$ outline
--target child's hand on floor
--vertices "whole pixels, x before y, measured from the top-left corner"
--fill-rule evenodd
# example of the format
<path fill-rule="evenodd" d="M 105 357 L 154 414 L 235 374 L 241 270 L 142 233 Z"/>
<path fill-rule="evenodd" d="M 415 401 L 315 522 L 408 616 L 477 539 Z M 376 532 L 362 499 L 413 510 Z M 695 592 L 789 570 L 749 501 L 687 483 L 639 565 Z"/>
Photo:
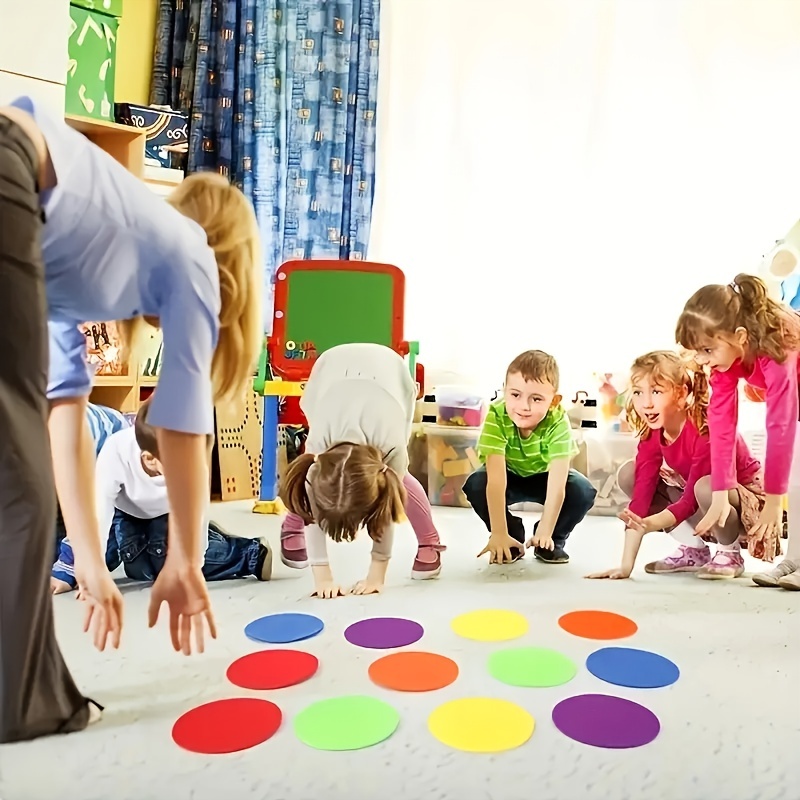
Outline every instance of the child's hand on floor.
<path fill-rule="evenodd" d="M 622 566 L 617 568 L 613 568 L 602 572 L 593 573 L 583 576 L 588 579 L 609 579 L 613 580 L 618 579 L 625 579 L 630 578 L 631 570 Z"/>
<path fill-rule="evenodd" d="M 315 590 L 311 596 L 323 599 L 332 599 L 345 596 L 348 593 L 338 585 L 333 582 L 317 583 Z"/>
<path fill-rule="evenodd" d="M 354 595 L 363 595 L 379 593 L 382 591 L 384 584 L 367 579 L 357 582 L 351 590 Z"/>
<path fill-rule="evenodd" d="M 491 534 L 488 543 L 477 556 L 479 558 L 489 552 L 489 564 L 501 564 L 505 562 L 511 563 L 515 558 L 512 554 L 512 550 L 516 549 L 521 551 L 525 549 L 523 544 L 507 534 L 503 535 Z"/>
<path fill-rule="evenodd" d="M 54 595 L 73 591 L 73 587 L 69 584 L 56 578 L 51 576 L 50 583 L 51 593 Z M 82 599 L 79 595 L 77 599 Z"/>
<path fill-rule="evenodd" d="M 527 541 L 526 546 L 528 548 L 537 548 L 549 550 L 553 550 L 555 546 L 551 535 L 546 535 L 541 533 L 537 530 L 534 535 Z"/>

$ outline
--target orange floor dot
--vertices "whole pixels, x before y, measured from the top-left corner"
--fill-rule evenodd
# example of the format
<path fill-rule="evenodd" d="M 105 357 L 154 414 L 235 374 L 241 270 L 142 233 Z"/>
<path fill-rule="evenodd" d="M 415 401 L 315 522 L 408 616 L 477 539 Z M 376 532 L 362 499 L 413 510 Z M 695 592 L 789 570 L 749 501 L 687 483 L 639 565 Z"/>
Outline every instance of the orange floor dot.
<path fill-rule="evenodd" d="M 583 610 L 568 613 L 562 616 L 559 620 L 560 627 L 569 633 L 584 638 L 600 640 L 608 640 L 625 638 L 637 633 L 638 627 L 631 619 L 612 612 L 593 610 Z"/>
<path fill-rule="evenodd" d="M 417 692 L 433 691 L 449 685 L 455 681 L 459 673 L 458 665 L 449 658 L 433 653 L 417 651 L 404 651 L 385 656 L 375 661 L 370 665 L 368 673 L 372 681 L 381 687 L 398 691 Z"/>

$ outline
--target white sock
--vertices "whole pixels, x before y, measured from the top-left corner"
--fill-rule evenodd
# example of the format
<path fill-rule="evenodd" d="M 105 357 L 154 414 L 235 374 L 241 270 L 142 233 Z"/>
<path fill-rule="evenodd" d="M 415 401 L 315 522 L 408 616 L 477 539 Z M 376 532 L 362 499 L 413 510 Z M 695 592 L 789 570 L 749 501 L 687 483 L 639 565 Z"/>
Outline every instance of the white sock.
<path fill-rule="evenodd" d="M 740 552 L 740 545 L 737 539 L 733 544 L 725 545 L 718 543 L 718 549 L 720 550 L 732 552 Z"/>
<path fill-rule="evenodd" d="M 670 534 L 675 540 L 681 544 L 694 548 L 702 549 L 706 547 L 706 544 L 701 537 L 697 536 L 692 525 L 686 521 L 680 523 L 672 530 Z"/>

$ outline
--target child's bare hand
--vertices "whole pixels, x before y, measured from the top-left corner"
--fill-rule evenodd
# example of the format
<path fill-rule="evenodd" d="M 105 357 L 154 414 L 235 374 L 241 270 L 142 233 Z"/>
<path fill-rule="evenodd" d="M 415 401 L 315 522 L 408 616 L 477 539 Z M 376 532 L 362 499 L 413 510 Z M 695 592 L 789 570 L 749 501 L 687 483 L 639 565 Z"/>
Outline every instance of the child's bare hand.
<path fill-rule="evenodd" d="M 492 534 L 487 544 L 477 556 L 479 558 L 489 552 L 489 564 L 501 564 L 505 562 L 511 563 L 514 559 L 512 552 L 515 549 L 522 551 L 525 549 L 523 544 L 507 534 L 503 535 Z"/>
<path fill-rule="evenodd" d="M 70 592 L 73 591 L 73 587 L 69 584 L 56 578 L 51 576 L 50 581 L 50 588 L 53 595 Z M 76 599 L 83 599 L 80 596 Z"/>
<path fill-rule="evenodd" d="M 537 548 L 549 550 L 553 551 L 555 546 L 551 535 L 547 535 L 536 532 L 533 537 L 530 538 L 526 544 L 526 547 L 531 548 Z"/>
<path fill-rule="evenodd" d="M 613 580 L 620 579 L 625 579 L 630 578 L 631 570 L 623 567 L 617 567 L 619 568 L 614 568 L 601 572 L 592 573 L 585 576 L 584 577 L 588 579 L 609 579 Z"/>
<path fill-rule="evenodd" d="M 338 585 L 332 582 L 319 584 L 317 585 L 312 596 L 323 599 L 333 599 L 344 596 L 348 593 Z"/>
<path fill-rule="evenodd" d="M 363 580 L 356 583 L 351 590 L 354 595 L 359 595 L 376 594 L 382 591 L 384 584 L 368 580 Z"/>

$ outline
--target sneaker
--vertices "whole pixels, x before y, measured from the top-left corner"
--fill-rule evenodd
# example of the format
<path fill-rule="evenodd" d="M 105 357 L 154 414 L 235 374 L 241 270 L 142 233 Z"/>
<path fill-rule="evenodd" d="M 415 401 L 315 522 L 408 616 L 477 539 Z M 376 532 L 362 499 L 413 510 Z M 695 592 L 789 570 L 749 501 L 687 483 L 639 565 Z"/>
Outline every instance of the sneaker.
<path fill-rule="evenodd" d="M 87 725 L 91 725 L 97 723 L 102 719 L 104 707 L 95 701 L 87 698 L 89 709 L 89 720 Z"/>
<path fill-rule="evenodd" d="M 644 569 L 647 574 L 659 574 L 693 572 L 697 572 L 708 564 L 711 559 L 710 549 L 706 546 L 698 548 L 681 544 L 676 552 L 664 559 L 646 564 Z"/>
<path fill-rule="evenodd" d="M 536 547 L 534 550 L 534 555 L 536 559 L 545 563 L 558 564 L 564 564 L 569 562 L 569 557 L 563 548 L 557 545 L 552 550 Z"/>
<path fill-rule="evenodd" d="M 795 570 L 795 571 L 783 577 L 778 580 L 778 586 L 781 588 L 792 591 L 800 591 L 800 570 Z"/>
<path fill-rule="evenodd" d="M 758 585 L 763 587 L 776 588 L 781 586 L 780 581 L 796 572 L 800 567 L 797 563 L 784 558 L 785 559 L 768 572 L 757 573 L 752 576 L 752 580 Z"/>
<path fill-rule="evenodd" d="M 734 550 L 726 550 L 718 549 L 711 560 L 695 574 L 699 579 L 714 580 L 738 578 L 744 573 L 744 562 L 741 552 Z"/>
<path fill-rule="evenodd" d="M 411 574 L 412 579 L 423 580 L 434 579 L 441 573 L 441 558 L 440 551 L 446 549 L 442 545 L 432 545 L 430 546 L 422 546 L 418 548 Z"/>
<path fill-rule="evenodd" d="M 271 548 L 266 538 L 259 539 L 259 556 L 256 565 L 255 575 L 259 581 L 267 581 L 271 580 L 273 561 L 273 557 Z"/>
<path fill-rule="evenodd" d="M 308 561 L 305 537 L 304 533 L 291 530 L 286 530 L 282 529 L 280 545 L 281 547 L 281 560 L 284 565 L 293 569 L 305 569 L 308 565 Z"/>

